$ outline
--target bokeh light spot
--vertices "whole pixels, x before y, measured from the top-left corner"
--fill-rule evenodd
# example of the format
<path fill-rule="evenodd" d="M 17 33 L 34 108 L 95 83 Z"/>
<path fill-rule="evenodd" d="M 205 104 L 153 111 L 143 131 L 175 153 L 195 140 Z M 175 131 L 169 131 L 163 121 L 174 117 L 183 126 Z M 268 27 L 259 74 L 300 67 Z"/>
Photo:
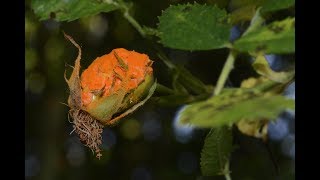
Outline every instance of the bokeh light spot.
<path fill-rule="evenodd" d="M 60 27 L 60 22 L 50 19 L 48 20 L 47 20 L 43 22 L 45 27 L 50 31 L 54 31 L 59 29 Z"/>
<path fill-rule="evenodd" d="M 84 163 L 86 159 L 84 147 L 76 136 L 74 136 L 69 138 L 68 137 L 66 144 L 66 157 L 70 165 L 76 167 L 80 166 Z"/>
<path fill-rule="evenodd" d="M 283 95 L 291 99 L 295 99 L 295 82 L 292 82 L 285 90 L 283 94 L 285 94 Z"/>
<path fill-rule="evenodd" d="M 87 30 L 87 34 L 86 38 L 88 42 L 92 45 L 96 46 L 100 45 L 104 42 L 104 38 L 108 32 L 109 26 L 108 19 L 106 18 L 102 15 L 97 14 L 92 16 L 86 17 L 80 19 L 80 22 L 83 27 L 83 28 Z"/>
<path fill-rule="evenodd" d="M 289 130 L 288 123 L 286 119 L 280 116 L 277 120 L 273 122 L 273 121 L 269 123 L 268 130 L 268 137 L 271 139 L 269 140 L 280 141 L 289 133 Z"/>
<path fill-rule="evenodd" d="M 275 71 L 280 71 L 283 67 L 283 66 L 280 56 L 273 54 L 267 54 L 269 55 L 265 55 L 265 57 L 268 62 L 271 69 Z"/>
<path fill-rule="evenodd" d="M 231 29 L 230 38 L 229 38 L 231 42 L 232 42 L 239 38 L 241 34 L 241 33 L 238 27 L 237 26 L 233 26 Z"/>
<path fill-rule="evenodd" d="M 38 28 L 38 23 L 37 23 L 33 20 L 31 16 L 32 16 L 32 13 L 26 13 L 25 18 L 25 32 L 26 40 L 30 40 L 30 39 L 32 35 L 38 33 L 36 32 Z"/>
<path fill-rule="evenodd" d="M 116 134 L 110 129 L 109 128 L 105 128 L 102 133 L 102 149 L 110 150 L 108 149 L 110 149 L 116 144 L 117 140 Z"/>
<path fill-rule="evenodd" d="M 97 38 L 103 38 L 106 33 L 108 29 L 108 23 L 107 19 L 104 18 L 100 15 L 95 15 L 97 16 L 92 16 L 89 21 L 89 29 L 90 35 L 95 36 Z"/>
<path fill-rule="evenodd" d="M 40 163 L 38 158 L 34 155 L 29 155 L 31 156 L 26 157 L 25 162 L 25 177 L 27 177 L 27 178 L 36 176 L 40 171 Z"/>
<path fill-rule="evenodd" d="M 152 180 L 151 172 L 147 169 L 144 167 L 138 167 L 134 169 L 131 176 L 131 180 Z"/>
<path fill-rule="evenodd" d="M 32 70 L 36 67 L 38 60 L 38 56 L 35 50 L 30 48 L 26 48 L 25 51 L 25 68 L 26 72 L 28 72 Z"/>
<path fill-rule="evenodd" d="M 148 141 L 152 141 L 156 140 L 161 137 L 162 133 L 162 126 L 160 121 L 156 119 L 147 119 L 143 121 L 142 130 L 144 138 L 145 139 Z"/>
<path fill-rule="evenodd" d="M 285 137 L 281 144 L 281 149 L 284 155 L 293 159 L 295 159 L 295 136 L 294 134 L 290 134 L 286 137 Z"/>
<path fill-rule="evenodd" d="M 61 39 L 59 39 L 55 37 L 50 37 L 52 38 L 49 38 L 44 47 L 45 57 L 48 62 L 50 67 L 57 67 L 61 68 L 60 66 L 64 61 L 65 60 L 61 59 L 65 51 L 64 44 L 66 44 L 62 42 Z"/>
<path fill-rule="evenodd" d="M 177 112 L 174 118 L 172 126 L 173 126 L 173 130 L 175 137 L 176 140 L 181 143 L 187 143 L 192 139 L 194 130 L 194 127 L 190 125 L 183 125 L 179 123 L 179 118 L 180 114 L 183 110 L 185 107 L 186 106 L 182 106 Z"/>
<path fill-rule="evenodd" d="M 120 128 L 121 133 L 124 138 L 131 140 L 137 139 L 140 135 L 141 127 L 139 126 L 141 126 L 138 120 L 134 119 L 129 119 L 124 121 Z"/>
<path fill-rule="evenodd" d="M 27 76 L 27 83 L 26 81 L 27 89 L 29 90 L 33 93 L 38 94 L 42 93 L 46 85 L 46 81 L 44 76 L 42 74 L 35 72 L 33 73 L 29 73 L 31 74 Z"/>

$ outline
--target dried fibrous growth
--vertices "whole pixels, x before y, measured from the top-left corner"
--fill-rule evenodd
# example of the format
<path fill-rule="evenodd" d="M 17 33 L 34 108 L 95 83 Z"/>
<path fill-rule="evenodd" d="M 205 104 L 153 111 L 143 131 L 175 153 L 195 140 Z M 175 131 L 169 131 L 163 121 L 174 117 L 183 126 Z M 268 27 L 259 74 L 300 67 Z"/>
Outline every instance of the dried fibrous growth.
<path fill-rule="evenodd" d="M 68 35 L 64 34 L 66 38 L 72 42 L 78 49 L 78 54 L 73 71 L 69 79 L 65 78 L 70 90 L 70 95 L 68 99 L 68 105 L 70 108 L 69 114 L 73 120 L 74 130 L 79 136 L 80 140 L 94 152 L 95 152 L 98 159 L 102 156 L 101 151 L 99 147 L 102 143 L 102 139 L 101 135 L 104 126 L 110 126 L 115 124 L 122 118 L 131 113 L 146 102 L 152 95 L 156 86 L 154 82 L 153 75 L 152 62 L 147 55 L 138 53 L 133 51 L 129 51 L 122 48 L 115 49 L 110 53 L 95 59 L 89 67 L 83 71 L 80 79 L 80 73 L 81 47 Z"/>
<path fill-rule="evenodd" d="M 82 110 L 75 110 L 71 109 L 69 112 L 73 119 L 73 126 L 74 130 L 71 132 L 75 131 L 78 135 L 80 139 L 80 140 L 83 144 L 91 149 L 93 153 L 96 153 L 96 157 L 100 159 L 101 155 L 102 156 L 100 148 L 99 148 L 102 143 L 102 137 L 101 135 L 103 131 L 103 127 L 104 127 L 100 122 L 96 120 L 91 116 L 89 114 Z"/>

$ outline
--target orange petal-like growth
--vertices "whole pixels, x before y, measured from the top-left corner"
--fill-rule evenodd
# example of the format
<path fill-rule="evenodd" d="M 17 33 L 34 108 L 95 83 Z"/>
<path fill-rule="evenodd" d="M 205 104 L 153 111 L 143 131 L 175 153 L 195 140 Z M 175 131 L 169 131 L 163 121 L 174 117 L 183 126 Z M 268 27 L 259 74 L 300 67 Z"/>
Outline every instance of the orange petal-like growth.
<path fill-rule="evenodd" d="M 146 76 L 152 74 L 152 68 L 151 66 L 152 62 L 146 54 L 142 54 L 134 51 L 129 51 L 122 48 L 118 48 L 107 54 L 100 57 L 96 58 L 88 68 L 84 70 L 81 76 L 81 82 L 82 92 L 81 97 L 83 106 L 87 106 L 94 100 L 96 96 L 105 97 L 115 93 L 120 89 L 124 89 L 128 92 L 133 89 L 137 88 L 144 80 Z"/>

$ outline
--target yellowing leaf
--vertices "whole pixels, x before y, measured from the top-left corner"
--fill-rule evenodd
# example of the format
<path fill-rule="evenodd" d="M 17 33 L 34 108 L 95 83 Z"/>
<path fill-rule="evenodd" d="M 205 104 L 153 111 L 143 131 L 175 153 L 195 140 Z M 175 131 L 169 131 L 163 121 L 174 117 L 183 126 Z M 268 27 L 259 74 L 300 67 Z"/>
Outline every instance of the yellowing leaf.
<path fill-rule="evenodd" d="M 185 109 L 179 112 L 179 122 L 183 124 L 191 124 L 200 127 L 209 127 L 213 128 L 227 125 L 231 125 L 243 119 L 247 119 L 249 121 L 263 119 L 273 119 L 286 109 L 294 109 L 295 105 L 294 101 L 285 97 L 275 93 L 282 85 L 271 81 L 267 81 L 253 88 L 247 89 L 241 88 L 223 90 L 221 94 L 212 97 L 204 101 L 193 103 L 185 107 Z M 276 91 L 273 93 L 268 91 Z"/>
<path fill-rule="evenodd" d="M 253 64 L 252 65 L 256 72 L 261 75 L 267 77 L 267 78 L 276 82 L 282 83 L 286 83 L 290 81 L 294 76 L 295 74 L 295 70 L 293 69 L 289 71 L 276 72 L 271 69 L 264 55 L 265 54 L 260 53 L 256 58 Z"/>

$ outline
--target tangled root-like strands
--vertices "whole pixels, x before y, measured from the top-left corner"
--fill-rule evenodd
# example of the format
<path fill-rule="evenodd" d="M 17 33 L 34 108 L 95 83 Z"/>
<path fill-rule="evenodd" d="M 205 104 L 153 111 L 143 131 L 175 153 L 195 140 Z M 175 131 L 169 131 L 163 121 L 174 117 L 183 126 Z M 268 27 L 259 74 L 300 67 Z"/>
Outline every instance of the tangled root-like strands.
<path fill-rule="evenodd" d="M 86 112 L 81 110 L 72 109 L 68 112 L 73 119 L 73 126 L 74 130 L 71 132 L 75 131 L 78 135 L 80 139 L 80 140 L 83 144 L 91 149 L 93 153 L 96 153 L 96 156 L 99 160 L 102 155 L 99 147 L 102 143 L 102 138 L 101 134 L 103 131 L 103 126 L 102 124 L 87 113 Z"/>

